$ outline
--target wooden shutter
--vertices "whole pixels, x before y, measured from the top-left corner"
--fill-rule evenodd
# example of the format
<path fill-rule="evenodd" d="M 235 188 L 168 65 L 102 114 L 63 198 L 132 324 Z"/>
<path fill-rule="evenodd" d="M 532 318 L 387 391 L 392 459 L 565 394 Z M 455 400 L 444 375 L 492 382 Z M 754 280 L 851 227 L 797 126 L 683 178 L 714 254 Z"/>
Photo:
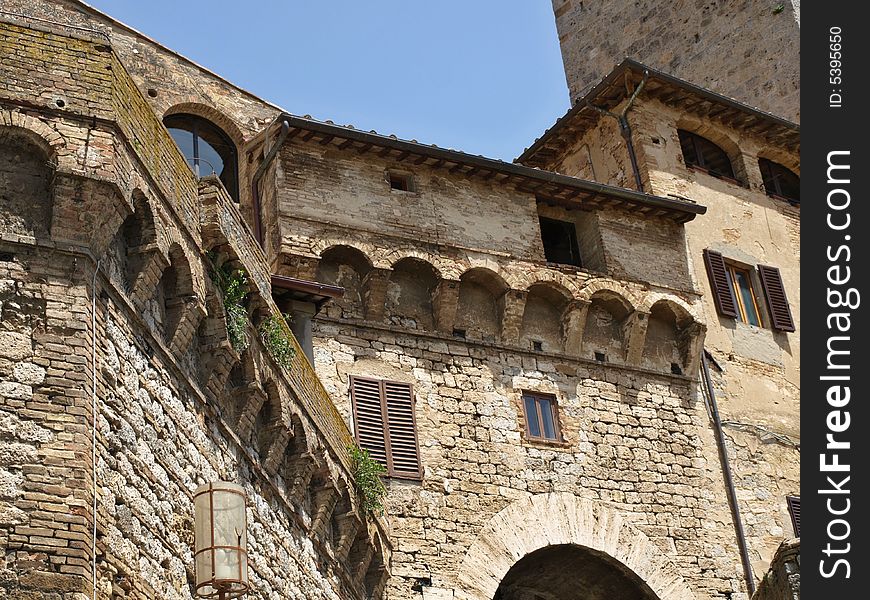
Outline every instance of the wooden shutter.
<path fill-rule="evenodd" d="M 711 250 L 705 249 L 703 253 L 708 275 L 714 298 L 716 307 L 719 314 L 726 317 L 737 318 L 738 314 L 736 301 L 724 260 L 721 254 Z"/>
<path fill-rule="evenodd" d="M 370 455 L 387 469 L 387 476 L 419 479 L 421 475 L 415 418 L 413 389 L 410 384 L 391 381 L 383 381 L 351 376 L 351 394 L 354 412 L 356 439 L 360 446 L 369 451 Z"/>
<path fill-rule="evenodd" d="M 415 418 L 413 390 L 410 384 L 386 381 L 383 384 L 386 402 L 391 456 L 391 475 L 399 477 L 419 478 L 421 473 Z"/>
<path fill-rule="evenodd" d="M 368 450 L 371 457 L 387 468 L 389 464 L 388 438 L 386 431 L 380 381 L 357 377 L 351 377 L 351 395 L 353 404 L 356 439 L 361 448 Z"/>
<path fill-rule="evenodd" d="M 795 327 L 793 317 L 789 306 L 779 268 L 763 265 L 758 265 L 758 270 L 774 329 L 789 332 L 795 332 Z"/>
<path fill-rule="evenodd" d="M 786 497 L 789 512 L 792 520 L 795 536 L 799 538 L 800 536 L 800 497 L 790 496 Z"/>

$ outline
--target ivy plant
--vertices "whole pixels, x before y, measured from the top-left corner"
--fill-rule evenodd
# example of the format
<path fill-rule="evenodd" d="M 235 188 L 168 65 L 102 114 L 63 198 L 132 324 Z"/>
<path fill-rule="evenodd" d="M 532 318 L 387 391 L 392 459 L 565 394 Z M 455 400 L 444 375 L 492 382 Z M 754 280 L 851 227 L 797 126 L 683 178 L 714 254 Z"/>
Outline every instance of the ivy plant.
<path fill-rule="evenodd" d="M 283 316 L 279 314 L 272 314 L 262 322 L 259 328 L 260 336 L 266 348 L 275 361 L 284 369 L 290 369 L 292 361 L 296 354 L 295 349 L 291 340 L 291 334 Z"/>
<path fill-rule="evenodd" d="M 378 515 L 382 514 L 384 510 L 383 500 L 386 494 L 386 489 L 381 479 L 382 475 L 386 473 L 386 469 L 378 462 L 370 456 L 368 451 L 356 445 L 347 447 L 351 457 L 353 473 L 356 488 L 363 508 L 366 512 Z"/>
<path fill-rule="evenodd" d="M 242 352 L 248 347 L 250 342 L 247 332 L 249 319 L 245 303 L 247 295 L 248 278 L 244 269 L 232 270 L 225 265 L 217 266 L 213 260 L 212 279 L 221 292 L 226 318 L 228 337 L 233 348 L 238 352 Z"/>

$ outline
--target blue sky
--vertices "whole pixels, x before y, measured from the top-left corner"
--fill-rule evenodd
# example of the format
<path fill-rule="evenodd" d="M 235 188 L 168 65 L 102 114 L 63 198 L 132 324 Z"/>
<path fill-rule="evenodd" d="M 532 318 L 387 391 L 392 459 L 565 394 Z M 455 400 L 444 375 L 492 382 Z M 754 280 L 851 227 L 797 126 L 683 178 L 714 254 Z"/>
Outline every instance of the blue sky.
<path fill-rule="evenodd" d="M 292 112 L 419 141 L 510 161 L 567 110 L 569 102 L 550 0 L 295 0 L 279 1 L 173 0 L 87 0 L 90 4 L 248 90 Z"/>

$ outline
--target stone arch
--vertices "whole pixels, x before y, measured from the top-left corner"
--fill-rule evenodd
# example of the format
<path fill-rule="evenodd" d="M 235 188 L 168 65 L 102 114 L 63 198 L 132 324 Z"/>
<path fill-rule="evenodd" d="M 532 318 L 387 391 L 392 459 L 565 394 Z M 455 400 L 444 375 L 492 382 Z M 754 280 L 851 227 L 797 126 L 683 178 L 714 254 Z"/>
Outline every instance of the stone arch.
<path fill-rule="evenodd" d="M 457 600 L 492 600 L 501 582 L 514 564 L 533 552 L 555 545 L 573 545 L 606 555 L 633 573 L 661 600 L 696 600 L 696 596 L 682 578 L 676 566 L 646 535 L 630 523 L 621 512 L 602 503 L 581 498 L 569 493 L 551 493 L 530 496 L 513 502 L 490 518 L 466 553 L 457 571 Z"/>
<path fill-rule="evenodd" d="M 634 312 L 634 308 L 631 302 L 622 295 L 610 288 L 603 288 L 590 295 L 581 347 L 581 356 L 605 362 L 624 363 L 630 317 Z"/>
<path fill-rule="evenodd" d="M 0 207 L 0 232 L 44 239 L 50 238 L 54 208 L 52 182 L 56 166 L 53 161 L 53 150 L 46 140 L 31 130 L 20 127 L 0 126 L 0 186 L 3 190 L 4 199 Z"/>
<path fill-rule="evenodd" d="M 133 210 L 122 223 L 109 246 L 107 253 L 107 270 L 123 289 L 130 291 L 136 278 L 150 258 L 153 253 L 157 251 L 157 222 L 148 199 L 140 189 L 134 189 L 131 195 Z"/>
<path fill-rule="evenodd" d="M 327 305 L 326 312 L 328 316 L 338 318 L 362 318 L 364 314 L 364 306 L 366 283 L 373 266 L 369 257 L 358 248 L 348 245 L 341 244 L 327 247 L 322 251 L 318 265 L 315 278 L 318 282 L 339 286 L 345 289 L 344 295 Z"/>
<path fill-rule="evenodd" d="M 564 340 L 565 332 L 564 319 L 565 313 L 573 297 L 570 291 L 554 281 L 541 281 L 531 285 L 527 291 L 520 333 L 520 345 L 534 348 L 538 343 L 542 351 L 549 352 L 563 352 L 565 344 Z"/>
<path fill-rule="evenodd" d="M 757 152 L 757 159 L 766 159 L 778 163 L 787 168 L 800 178 L 800 156 L 789 152 L 784 151 L 780 148 L 769 146 L 765 146 Z"/>
<path fill-rule="evenodd" d="M 655 370 L 669 371 L 675 374 L 684 374 L 692 366 L 695 337 L 702 334 L 698 327 L 692 327 L 696 322 L 692 314 L 682 305 L 669 298 L 661 298 L 650 307 L 642 357 L 642 366 Z"/>
<path fill-rule="evenodd" d="M 32 143 L 40 147 L 48 157 L 51 162 L 55 163 L 59 161 L 63 155 L 67 155 L 64 138 L 48 124 L 40 119 L 31 115 L 27 115 L 14 110 L 0 110 L 0 129 L 20 130 L 21 135 L 27 136 Z"/>
<path fill-rule="evenodd" d="M 434 330 L 433 295 L 439 280 L 439 272 L 432 264 L 417 258 L 405 257 L 394 264 L 387 283 L 385 306 L 385 316 L 391 324 L 413 329 Z"/>
<path fill-rule="evenodd" d="M 458 301 L 454 328 L 464 331 L 467 338 L 488 341 L 497 341 L 500 337 L 505 305 L 505 294 L 510 288 L 499 274 L 487 268 L 475 267 L 464 272 L 460 277 Z"/>

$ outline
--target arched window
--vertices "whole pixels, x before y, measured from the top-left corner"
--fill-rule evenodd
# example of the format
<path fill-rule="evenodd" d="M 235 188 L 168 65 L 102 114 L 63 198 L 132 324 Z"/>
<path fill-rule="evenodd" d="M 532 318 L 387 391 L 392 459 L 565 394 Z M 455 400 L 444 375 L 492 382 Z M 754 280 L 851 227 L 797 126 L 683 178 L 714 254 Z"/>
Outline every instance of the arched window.
<path fill-rule="evenodd" d="M 760 157 L 759 164 L 766 193 L 771 196 L 777 196 L 786 200 L 799 203 L 800 199 L 800 180 L 798 176 L 786 167 L 778 163 Z"/>
<path fill-rule="evenodd" d="M 702 170 L 715 177 L 723 177 L 736 180 L 734 169 L 726 152 L 716 144 L 696 134 L 683 130 L 678 130 L 678 135 L 686 166 Z"/>
<path fill-rule="evenodd" d="M 237 152 L 234 144 L 225 132 L 209 121 L 199 116 L 179 113 L 164 117 L 164 124 L 190 165 L 195 174 L 199 177 L 215 174 L 220 178 L 231 197 L 238 202 L 239 197 Z"/>

